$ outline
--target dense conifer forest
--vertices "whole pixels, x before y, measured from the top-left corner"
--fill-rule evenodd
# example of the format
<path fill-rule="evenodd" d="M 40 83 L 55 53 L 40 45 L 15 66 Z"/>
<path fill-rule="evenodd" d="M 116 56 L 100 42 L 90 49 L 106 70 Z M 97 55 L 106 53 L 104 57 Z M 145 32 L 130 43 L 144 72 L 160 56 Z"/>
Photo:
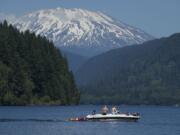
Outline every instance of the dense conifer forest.
<path fill-rule="evenodd" d="M 113 50 L 100 55 L 93 58 L 86 62 L 79 70 L 76 74 L 77 82 L 82 91 L 82 103 L 105 104 L 103 103 L 110 104 L 158 104 L 165 105 L 180 104 L 180 32 L 167 38 L 162 38 L 147 42 L 141 45 L 136 45 Z"/>
<path fill-rule="evenodd" d="M 45 105 L 43 104 L 52 105 L 58 105 L 77 104 L 79 100 L 79 92 L 76 87 L 72 72 L 69 71 L 67 61 L 61 54 L 58 49 L 55 48 L 52 42 L 48 41 L 45 37 L 37 36 L 35 34 L 28 31 L 23 32 L 19 32 L 17 29 L 10 25 L 9 26 L 6 21 L 0 24 L 0 105 Z"/>

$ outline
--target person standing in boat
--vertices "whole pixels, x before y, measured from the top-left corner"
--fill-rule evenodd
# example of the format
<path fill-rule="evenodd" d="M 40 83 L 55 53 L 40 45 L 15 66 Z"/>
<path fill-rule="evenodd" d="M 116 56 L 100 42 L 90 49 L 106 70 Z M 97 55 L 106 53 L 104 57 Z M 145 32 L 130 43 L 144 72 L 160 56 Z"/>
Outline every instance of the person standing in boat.
<path fill-rule="evenodd" d="M 115 106 L 113 106 L 112 109 L 112 114 L 117 114 L 119 112 Z"/>
<path fill-rule="evenodd" d="M 105 105 L 102 109 L 102 114 L 105 115 L 107 114 L 109 110 L 107 106 Z"/>

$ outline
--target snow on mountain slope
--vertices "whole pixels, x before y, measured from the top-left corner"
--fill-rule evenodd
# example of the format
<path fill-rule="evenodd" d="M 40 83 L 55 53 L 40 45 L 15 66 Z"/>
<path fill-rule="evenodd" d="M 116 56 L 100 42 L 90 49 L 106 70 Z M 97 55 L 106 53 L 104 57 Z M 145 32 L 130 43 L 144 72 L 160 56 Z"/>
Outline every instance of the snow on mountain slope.
<path fill-rule="evenodd" d="M 22 31 L 29 29 L 31 31 L 46 37 L 54 42 L 57 47 L 64 49 L 69 51 L 78 53 L 82 55 L 92 56 L 103 52 L 112 49 L 129 45 L 134 44 L 138 44 L 153 38 L 149 35 L 141 30 L 115 20 L 108 16 L 100 12 L 94 12 L 86 10 L 80 9 L 73 9 L 57 8 L 55 9 L 41 10 L 30 13 L 20 17 L 16 18 L 16 21 L 9 19 L 9 22 L 15 26 Z"/>

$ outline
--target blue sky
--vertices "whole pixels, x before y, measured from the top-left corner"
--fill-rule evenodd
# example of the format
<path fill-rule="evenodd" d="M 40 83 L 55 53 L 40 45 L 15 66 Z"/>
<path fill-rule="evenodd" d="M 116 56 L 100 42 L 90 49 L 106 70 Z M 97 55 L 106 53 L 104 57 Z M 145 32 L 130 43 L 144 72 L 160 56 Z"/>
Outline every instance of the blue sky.
<path fill-rule="evenodd" d="M 180 32 L 180 0 L 1 0 L 0 3 L 0 12 L 3 13 L 11 14 L 22 15 L 26 13 L 41 9 L 56 8 L 56 7 L 73 8 L 81 8 L 96 11 L 100 11 L 109 15 L 121 21 L 131 25 L 142 29 L 143 30 L 156 37 L 168 36 L 174 33 L 179 32 Z"/>

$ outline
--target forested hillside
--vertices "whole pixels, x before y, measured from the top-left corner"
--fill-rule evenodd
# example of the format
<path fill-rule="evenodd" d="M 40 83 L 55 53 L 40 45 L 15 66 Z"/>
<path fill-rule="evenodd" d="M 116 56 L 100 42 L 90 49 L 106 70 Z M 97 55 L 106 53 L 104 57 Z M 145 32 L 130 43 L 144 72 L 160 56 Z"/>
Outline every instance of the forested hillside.
<path fill-rule="evenodd" d="M 167 38 L 163 38 L 147 42 L 141 45 L 131 46 L 113 50 L 103 54 L 95 57 L 91 59 L 87 62 L 80 68 L 76 74 L 76 77 L 78 84 L 82 91 L 82 103 L 103 103 L 126 104 L 166 104 L 164 105 L 173 104 L 180 104 L 180 33 L 171 36 Z"/>
<path fill-rule="evenodd" d="M 77 89 L 73 78 L 73 74 L 68 71 L 68 65 L 66 60 L 61 54 L 58 49 L 55 48 L 52 42 L 43 37 L 37 36 L 33 33 L 28 32 L 30 31 L 20 32 L 5 22 L 0 24 L 0 105 L 31 105 L 41 104 L 39 105 L 48 104 L 61 105 L 74 104 L 78 103 L 79 99 L 79 93 Z"/>

